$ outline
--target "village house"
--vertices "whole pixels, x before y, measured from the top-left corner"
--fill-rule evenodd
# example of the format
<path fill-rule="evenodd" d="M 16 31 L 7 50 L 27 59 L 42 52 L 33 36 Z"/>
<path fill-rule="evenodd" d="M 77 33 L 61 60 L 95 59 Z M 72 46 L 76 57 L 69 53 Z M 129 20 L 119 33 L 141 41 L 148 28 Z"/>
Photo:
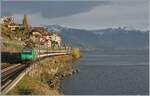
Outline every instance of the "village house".
<path fill-rule="evenodd" d="M 57 46 L 57 47 L 61 47 L 61 38 L 59 34 L 55 32 L 53 32 L 51 36 L 50 35 L 51 40 L 55 42 Z"/>
<path fill-rule="evenodd" d="M 11 31 L 16 31 L 14 30 L 19 29 L 23 28 L 23 25 L 22 24 L 11 24 L 6 27 L 10 28 Z"/>
<path fill-rule="evenodd" d="M 14 23 L 15 20 L 13 16 L 3 16 L 5 17 L 1 17 L 1 24 L 7 23 L 8 24 Z"/>
<path fill-rule="evenodd" d="M 37 42 L 46 47 L 50 48 L 55 47 L 56 48 L 57 46 L 57 48 L 61 47 L 61 38 L 58 33 L 53 32 L 49 32 L 45 31 L 43 27 L 34 27 L 34 28 L 30 34 L 31 35 L 30 38 L 35 42 Z"/>
<path fill-rule="evenodd" d="M 16 24 L 15 22 L 15 18 L 12 16 L 5 16 L 1 18 L 1 24 L 6 26 L 6 27 L 10 28 L 11 31 L 15 31 L 17 29 L 23 28 L 23 25 L 21 24 Z"/>

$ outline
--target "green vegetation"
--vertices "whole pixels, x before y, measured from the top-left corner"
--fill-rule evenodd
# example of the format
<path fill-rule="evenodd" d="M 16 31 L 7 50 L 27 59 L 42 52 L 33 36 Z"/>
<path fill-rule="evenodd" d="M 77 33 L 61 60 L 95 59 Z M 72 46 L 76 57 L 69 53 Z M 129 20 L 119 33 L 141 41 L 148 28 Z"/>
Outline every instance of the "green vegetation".
<path fill-rule="evenodd" d="M 80 49 L 78 48 L 73 48 L 72 51 L 72 56 L 75 58 L 79 58 L 81 54 L 80 53 Z"/>
<path fill-rule="evenodd" d="M 3 38 L 11 40 L 17 40 L 15 39 L 25 38 L 26 36 L 26 31 L 25 33 L 24 29 L 20 28 L 21 29 L 17 28 L 15 29 L 17 30 L 12 31 L 11 29 L 7 27 L 9 25 L 1 24 L 1 34 Z"/>
<path fill-rule="evenodd" d="M 52 90 L 50 90 L 49 86 L 33 78 L 29 76 L 25 76 L 17 85 L 17 86 L 14 87 L 8 94 L 23 95 L 34 95 L 32 94 L 37 95 L 44 95 L 54 93 Z M 57 94 L 56 92 L 55 94 Z"/>
<path fill-rule="evenodd" d="M 23 79 L 20 83 L 19 81 L 19 86 L 16 87 L 18 87 L 18 91 L 20 92 L 17 92 L 21 95 L 24 95 L 22 94 L 26 95 L 30 95 L 32 91 L 31 87 L 30 89 L 30 84 L 26 82 L 28 82 L 28 80 L 32 81 L 32 78 L 31 78 L 27 76 L 24 78 Z"/>
<path fill-rule="evenodd" d="M 2 51 L 12 51 L 10 50 L 20 51 L 22 49 L 22 45 L 20 45 L 24 42 L 21 40 L 25 40 L 27 37 L 27 33 L 23 30 L 25 29 L 19 28 L 14 29 L 16 30 L 12 30 L 8 27 L 7 26 L 9 25 L 5 24 L 1 24 L 1 29 L 2 43 L 3 43 L 1 47 L 2 47 Z"/>
<path fill-rule="evenodd" d="M 14 40 L 10 40 L 9 39 L 5 40 L 5 42 L 3 44 L 3 46 L 1 46 L 3 52 L 4 51 L 12 51 L 10 52 L 15 51 L 22 51 L 20 50 L 24 47 L 21 45 L 21 42 Z"/>

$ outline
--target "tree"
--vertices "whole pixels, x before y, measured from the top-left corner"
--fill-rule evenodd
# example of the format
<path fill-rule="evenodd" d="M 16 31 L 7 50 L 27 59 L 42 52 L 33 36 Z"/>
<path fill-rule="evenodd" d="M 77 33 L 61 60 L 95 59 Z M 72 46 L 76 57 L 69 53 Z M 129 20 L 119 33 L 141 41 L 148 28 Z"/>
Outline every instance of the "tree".
<path fill-rule="evenodd" d="M 28 32 L 30 31 L 29 23 L 27 17 L 27 15 L 24 15 L 22 22 L 23 26 L 25 31 Z"/>

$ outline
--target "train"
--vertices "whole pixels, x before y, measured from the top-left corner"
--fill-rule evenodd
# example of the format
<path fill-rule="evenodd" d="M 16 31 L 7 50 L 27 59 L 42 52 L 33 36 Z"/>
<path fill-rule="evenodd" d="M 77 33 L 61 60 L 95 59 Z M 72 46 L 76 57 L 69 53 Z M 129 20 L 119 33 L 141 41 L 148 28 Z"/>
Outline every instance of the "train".
<path fill-rule="evenodd" d="M 69 50 L 38 50 L 34 48 L 25 47 L 25 49 L 24 47 L 21 53 L 21 57 L 20 55 L 22 63 L 31 62 L 32 62 L 40 58 L 48 56 L 61 55 L 69 54 L 72 52 Z"/>
<path fill-rule="evenodd" d="M 21 53 L 21 60 L 35 60 L 37 57 L 37 53 L 35 49 L 33 48 L 24 48 Z"/>

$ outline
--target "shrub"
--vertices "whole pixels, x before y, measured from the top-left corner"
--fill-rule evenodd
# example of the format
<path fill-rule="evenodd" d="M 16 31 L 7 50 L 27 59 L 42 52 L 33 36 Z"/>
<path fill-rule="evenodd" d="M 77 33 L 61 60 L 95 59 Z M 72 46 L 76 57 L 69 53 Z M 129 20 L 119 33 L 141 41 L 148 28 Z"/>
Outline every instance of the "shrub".
<path fill-rule="evenodd" d="M 80 49 L 78 48 L 73 48 L 72 51 L 72 56 L 75 58 L 79 58 L 80 56 Z"/>

